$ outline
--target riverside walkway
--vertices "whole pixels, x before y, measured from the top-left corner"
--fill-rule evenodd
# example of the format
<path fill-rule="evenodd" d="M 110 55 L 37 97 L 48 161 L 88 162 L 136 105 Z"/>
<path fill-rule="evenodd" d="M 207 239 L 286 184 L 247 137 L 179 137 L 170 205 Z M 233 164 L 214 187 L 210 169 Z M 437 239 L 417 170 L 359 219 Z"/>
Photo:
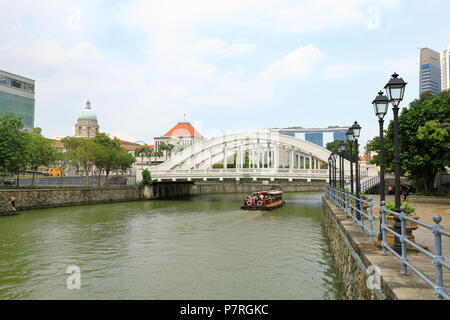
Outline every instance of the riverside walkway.
<path fill-rule="evenodd" d="M 421 218 L 419 220 L 430 224 L 434 224 L 433 219 L 434 215 L 439 215 L 443 218 L 440 224 L 445 230 L 450 230 L 450 204 L 445 202 L 444 198 L 434 198 L 416 197 L 412 196 L 406 200 L 412 206 L 416 209 L 416 214 Z M 435 268 L 431 260 L 422 254 L 413 252 L 408 252 L 408 260 L 427 276 L 431 279 L 434 279 Z M 416 243 L 427 247 L 432 252 L 434 252 L 434 236 L 431 231 L 421 226 L 413 232 L 416 239 Z M 423 288 L 419 287 L 414 291 L 405 290 L 404 299 L 436 299 L 431 288 L 423 282 Z M 379 195 L 369 195 L 373 200 L 374 208 L 373 213 L 376 218 L 375 223 L 375 232 L 377 237 L 379 228 L 379 221 L 380 199 Z M 442 237 L 442 254 L 448 262 L 450 259 L 450 238 L 446 237 Z M 450 292 L 450 271 L 443 267 L 444 285 L 448 293 Z M 422 281 L 414 272 L 408 270 L 408 276 L 399 275 L 399 281 L 405 277 L 415 277 L 419 283 Z M 394 202 L 395 200 L 393 195 L 386 195 L 386 202 Z M 401 267 L 399 262 L 397 268 L 400 274 Z"/>

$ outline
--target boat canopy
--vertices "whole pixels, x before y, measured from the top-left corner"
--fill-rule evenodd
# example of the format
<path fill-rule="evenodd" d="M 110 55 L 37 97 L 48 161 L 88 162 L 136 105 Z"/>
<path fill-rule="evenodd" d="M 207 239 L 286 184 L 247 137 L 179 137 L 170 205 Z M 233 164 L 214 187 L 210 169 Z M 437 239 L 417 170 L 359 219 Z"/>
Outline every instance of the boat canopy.
<path fill-rule="evenodd" d="M 283 194 L 282 193 L 282 191 L 274 190 L 270 190 L 268 191 L 255 192 L 253 193 L 254 195 L 261 194 L 277 195 Z"/>

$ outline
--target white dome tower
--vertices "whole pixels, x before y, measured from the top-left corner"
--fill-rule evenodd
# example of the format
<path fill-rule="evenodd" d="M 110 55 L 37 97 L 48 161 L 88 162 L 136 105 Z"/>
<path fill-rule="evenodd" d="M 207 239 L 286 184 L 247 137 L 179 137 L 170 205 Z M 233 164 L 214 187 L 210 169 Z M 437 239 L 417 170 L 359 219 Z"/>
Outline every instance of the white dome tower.
<path fill-rule="evenodd" d="M 89 100 L 87 100 L 85 108 L 80 114 L 75 125 L 75 137 L 81 137 L 94 138 L 99 132 L 99 127 L 97 117 L 95 113 L 91 108 L 91 104 Z"/>

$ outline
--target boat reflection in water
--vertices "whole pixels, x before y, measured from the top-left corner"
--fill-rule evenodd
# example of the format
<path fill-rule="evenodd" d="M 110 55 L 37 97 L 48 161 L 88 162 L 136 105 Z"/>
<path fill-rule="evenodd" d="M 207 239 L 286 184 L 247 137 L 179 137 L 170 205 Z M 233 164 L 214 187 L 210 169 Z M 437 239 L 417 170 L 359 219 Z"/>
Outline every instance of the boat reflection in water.
<path fill-rule="evenodd" d="M 282 191 L 274 190 L 270 190 L 266 191 L 256 192 L 246 197 L 244 201 L 244 205 L 240 208 L 243 210 L 272 210 L 280 208 L 285 205 L 285 201 L 282 200 Z"/>

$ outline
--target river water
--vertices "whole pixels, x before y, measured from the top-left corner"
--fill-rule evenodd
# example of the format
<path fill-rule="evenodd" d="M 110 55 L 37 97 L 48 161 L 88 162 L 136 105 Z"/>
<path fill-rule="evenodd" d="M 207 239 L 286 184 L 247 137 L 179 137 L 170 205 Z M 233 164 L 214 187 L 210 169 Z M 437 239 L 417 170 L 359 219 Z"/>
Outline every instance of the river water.
<path fill-rule="evenodd" d="M 189 200 L 132 202 L 24 211 L 18 216 L 0 217 L 0 299 L 339 299 L 336 277 L 331 267 L 330 255 L 321 224 L 321 194 L 315 193 L 283 194 L 287 204 L 284 208 L 269 212 L 240 211 L 240 206 L 244 195 L 210 195 L 193 197 Z M 65 286 L 68 277 L 67 268 L 72 265 L 79 266 L 81 273 L 81 288 L 70 290 Z"/>

